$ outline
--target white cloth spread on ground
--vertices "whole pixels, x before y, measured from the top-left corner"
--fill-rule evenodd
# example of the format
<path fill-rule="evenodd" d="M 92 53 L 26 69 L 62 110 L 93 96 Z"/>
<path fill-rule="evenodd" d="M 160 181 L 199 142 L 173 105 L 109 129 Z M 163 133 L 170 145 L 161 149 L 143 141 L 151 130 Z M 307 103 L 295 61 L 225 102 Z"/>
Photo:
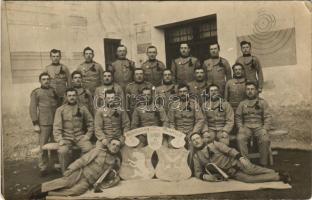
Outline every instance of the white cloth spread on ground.
<path fill-rule="evenodd" d="M 93 191 L 89 191 L 79 197 L 78 199 L 89 199 L 112 198 L 141 197 L 163 196 L 163 195 L 167 196 L 188 195 L 196 194 L 213 193 L 225 192 L 238 191 L 246 191 L 264 189 L 289 189 L 292 187 L 288 184 L 285 184 L 282 182 L 248 183 L 245 183 L 234 180 L 232 180 L 221 182 L 206 182 L 195 178 L 191 178 L 186 180 L 175 182 L 171 182 L 163 181 L 158 179 L 142 180 L 133 180 L 121 181 L 117 186 L 107 189 L 101 193 L 94 193 Z M 77 197 L 58 197 L 48 196 L 46 200 L 52 200 L 56 199 L 60 200 L 65 199 L 77 199 Z"/>

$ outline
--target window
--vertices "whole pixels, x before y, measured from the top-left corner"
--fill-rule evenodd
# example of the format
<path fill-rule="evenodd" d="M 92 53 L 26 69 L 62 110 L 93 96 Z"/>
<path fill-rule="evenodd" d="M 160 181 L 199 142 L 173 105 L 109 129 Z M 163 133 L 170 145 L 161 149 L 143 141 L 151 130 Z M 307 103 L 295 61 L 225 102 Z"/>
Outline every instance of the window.
<path fill-rule="evenodd" d="M 190 45 L 191 49 L 191 55 L 197 57 L 202 62 L 209 57 L 209 44 L 217 41 L 217 23 L 216 18 L 217 20 L 216 14 L 207 16 L 171 24 L 157 27 L 164 29 L 165 33 L 166 56 L 166 60 L 167 66 L 170 66 L 171 60 L 179 56 L 179 44 L 182 42 L 186 42 Z"/>

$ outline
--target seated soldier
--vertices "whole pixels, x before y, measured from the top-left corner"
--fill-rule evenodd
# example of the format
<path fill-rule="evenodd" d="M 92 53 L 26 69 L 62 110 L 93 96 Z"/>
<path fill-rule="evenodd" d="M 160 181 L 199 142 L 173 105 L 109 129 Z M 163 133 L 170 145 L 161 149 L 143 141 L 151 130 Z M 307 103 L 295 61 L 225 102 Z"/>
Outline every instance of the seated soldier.
<path fill-rule="evenodd" d="M 279 173 L 271 169 L 252 164 L 248 159 L 244 157 L 237 151 L 220 142 L 214 141 L 210 143 L 205 144 L 200 134 L 195 133 L 191 137 L 191 141 L 195 150 L 195 153 L 193 157 L 194 165 L 194 173 L 196 177 L 205 181 L 218 181 L 218 179 L 213 175 L 206 173 L 205 166 L 210 163 L 213 163 L 226 173 L 229 177 L 243 182 L 252 183 L 257 183 L 273 181 L 282 181 L 285 183 L 290 183 L 291 179 L 287 173 L 283 172 Z"/>
<path fill-rule="evenodd" d="M 138 105 L 136 106 L 132 115 L 131 129 L 135 129 L 140 127 L 153 126 L 159 126 L 168 127 L 168 119 L 165 110 L 162 108 L 158 108 L 153 102 L 153 96 L 152 92 L 153 90 L 149 88 L 143 88 L 141 92 L 141 94 L 137 99 L 137 103 Z M 146 146 L 147 144 L 147 139 L 145 135 L 138 135 L 140 142 L 139 146 Z"/>
<path fill-rule="evenodd" d="M 94 133 L 93 118 L 91 114 L 85 106 L 78 103 L 77 98 L 78 93 L 74 88 L 70 88 L 66 90 L 66 97 L 65 104 L 61 106 L 56 110 L 54 122 L 53 127 L 53 133 L 55 140 L 59 145 L 58 153 L 62 171 L 64 174 L 64 171 L 71 161 L 71 157 L 70 154 L 71 150 L 74 145 L 80 148 L 82 153 L 86 153 L 93 148 L 93 146 L 90 141 L 90 139 Z"/>
<path fill-rule="evenodd" d="M 237 142 L 239 151 L 241 152 L 243 156 L 248 156 L 248 140 L 253 136 L 255 136 L 257 140 L 260 156 L 260 163 L 263 167 L 269 164 L 270 142 L 268 133 L 266 132 L 271 129 L 272 116 L 267 102 L 263 99 L 258 96 L 258 86 L 256 82 L 247 81 L 246 86 L 246 91 L 247 99 L 243 100 L 239 105 L 236 111 L 235 121 L 238 129 Z"/>
<path fill-rule="evenodd" d="M 115 138 L 108 140 L 107 149 L 97 147 L 88 152 L 71 164 L 69 166 L 65 172 L 63 177 L 47 182 L 41 184 L 33 187 L 30 191 L 30 199 L 35 199 L 42 198 L 47 195 L 56 196 L 75 196 L 80 195 L 84 193 L 91 187 L 93 187 L 98 180 L 102 175 L 109 174 L 110 171 L 114 169 L 114 170 L 118 171 L 120 166 L 120 160 L 117 155 L 120 149 L 121 144 L 119 140 Z M 116 178 L 111 176 L 107 178 Z M 118 177 L 115 181 L 119 180 Z"/>
<path fill-rule="evenodd" d="M 211 85 L 208 87 L 209 95 L 209 100 L 204 102 L 202 106 L 203 113 L 206 118 L 206 122 L 202 132 L 206 135 L 213 140 L 216 139 L 221 142 L 226 143 L 224 144 L 229 145 L 229 135 L 234 125 L 234 113 L 232 108 L 230 104 L 223 99 L 220 95 L 219 88 L 217 85 Z"/>
<path fill-rule="evenodd" d="M 94 122 L 95 130 L 95 134 L 98 140 L 96 145 L 102 147 L 106 146 L 110 138 L 117 137 L 120 141 L 123 146 L 125 139 L 123 133 L 130 130 L 130 122 L 127 112 L 121 109 L 122 103 L 116 98 L 116 94 L 114 90 L 105 90 L 105 107 L 97 110 L 95 117 L 95 124 Z"/>

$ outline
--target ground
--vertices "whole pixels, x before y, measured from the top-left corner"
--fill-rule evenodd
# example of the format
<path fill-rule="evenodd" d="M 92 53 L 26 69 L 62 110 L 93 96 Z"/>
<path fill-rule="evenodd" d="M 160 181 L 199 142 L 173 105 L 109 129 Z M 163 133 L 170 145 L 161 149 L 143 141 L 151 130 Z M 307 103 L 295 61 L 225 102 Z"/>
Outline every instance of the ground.
<path fill-rule="evenodd" d="M 272 167 L 277 170 L 290 171 L 293 180 L 292 184 L 292 189 L 280 190 L 274 190 L 270 189 L 253 191 L 233 192 L 206 194 L 187 196 L 172 196 L 169 198 L 178 199 L 202 199 L 206 198 L 228 199 L 248 199 L 252 198 L 263 199 L 307 199 L 311 197 L 311 159 L 312 153 L 311 151 L 295 150 L 286 150 L 278 149 L 279 154 L 275 158 L 275 165 Z M 36 167 L 36 161 L 32 160 L 27 161 L 8 161 L 4 163 L 4 195 L 6 200 L 21 200 L 26 199 L 27 190 L 29 186 L 59 177 L 60 175 L 56 173 L 51 174 L 49 177 L 43 178 L 39 178 L 38 174 L 38 170 Z"/>

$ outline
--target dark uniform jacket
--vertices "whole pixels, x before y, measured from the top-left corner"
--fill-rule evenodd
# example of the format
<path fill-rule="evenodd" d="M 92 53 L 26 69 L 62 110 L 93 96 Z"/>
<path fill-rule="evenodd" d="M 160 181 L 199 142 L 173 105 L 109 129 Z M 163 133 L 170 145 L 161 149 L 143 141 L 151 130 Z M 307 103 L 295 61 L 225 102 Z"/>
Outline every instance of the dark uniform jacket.
<path fill-rule="evenodd" d="M 177 83 L 186 82 L 186 83 L 191 81 L 194 80 L 194 70 L 195 68 L 200 66 L 200 62 L 197 58 L 190 56 L 191 57 L 184 58 L 180 57 L 173 60 L 171 65 L 171 69 L 173 73 L 174 78 L 176 82 Z"/>
<path fill-rule="evenodd" d="M 166 68 L 163 62 L 160 61 L 156 59 L 154 60 L 148 60 L 143 63 L 141 67 L 144 71 L 144 76 L 146 81 L 151 82 L 154 86 L 158 86 L 161 85 L 162 78 L 162 74 L 164 70 Z"/>
<path fill-rule="evenodd" d="M 31 98 L 30 103 L 29 110 L 31 119 L 34 125 L 53 125 L 54 117 L 58 102 L 58 97 L 55 91 L 52 87 L 46 88 L 42 88 L 42 87 L 33 90 L 30 97 Z"/>

